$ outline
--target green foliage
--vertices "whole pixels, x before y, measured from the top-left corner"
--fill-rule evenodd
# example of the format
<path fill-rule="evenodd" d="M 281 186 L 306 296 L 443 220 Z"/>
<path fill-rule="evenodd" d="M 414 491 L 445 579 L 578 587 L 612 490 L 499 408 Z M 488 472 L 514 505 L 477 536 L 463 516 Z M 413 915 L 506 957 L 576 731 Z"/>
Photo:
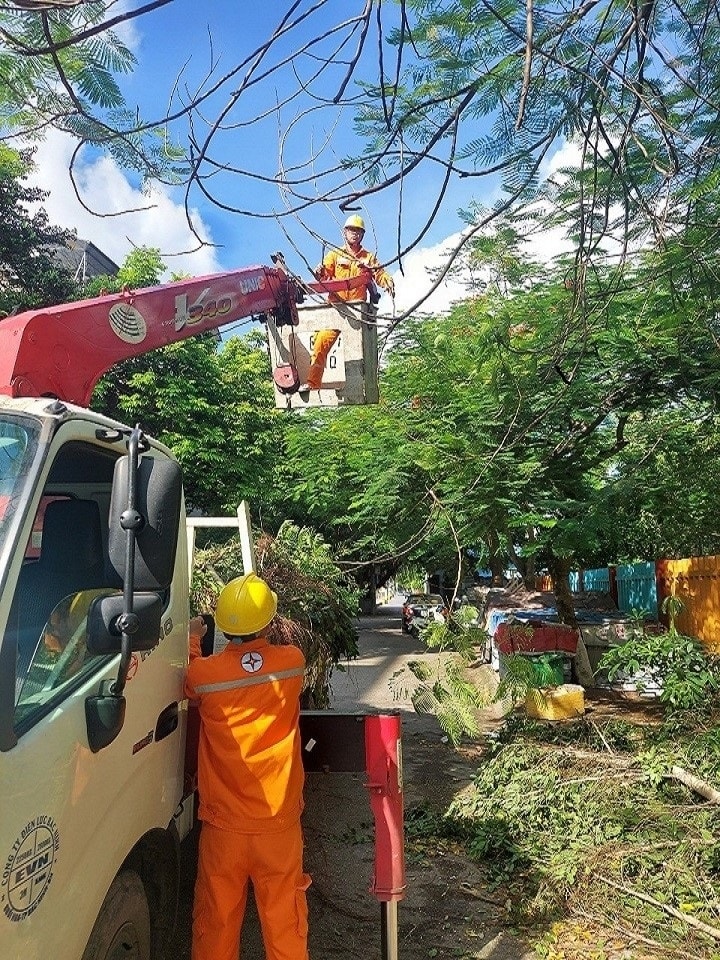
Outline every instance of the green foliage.
<path fill-rule="evenodd" d="M 311 705 L 320 708 L 329 706 L 331 675 L 336 666 L 358 655 L 356 619 L 359 595 L 353 583 L 338 567 L 331 549 L 320 535 L 310 529 L 299 527 L 288 521 L 281 525 L 275 538 L 266 537 L 257 545 L 258 571 L 283 597 L 282 613 L 305 631 L 304 650 L 308 664 L 306 680 Z"/>
<path fill-rule="evenodd" d="M 717 730 L 689 729 L 682 735 L 635 726 L 619 718 L 593 730 L 587 719 L 561 726 L 525 722 L 505 731 L 481 764 L 471 787 L 458 794 L 447 810 L 417 816 L 412 827 L 428 836 L 456 837 L 468 853 L 484 865 L 491 883 L 504 884 L 511 907 L 511 920 L 523 925 L 531 937 L 540 939 L 543 923 L 593 916 L 601 932 L 631 929 L 658 942 L 675 957 L 692 947 L 696 931 L 631 895 L 632 889 L 715 927 L 718 827 L 711 805 L 699 803 L 666 777 L 671 764 L 683 763 L 715 782 L 720 775 Z M 618 743 L 618 736 L 631 749 L 609 754 L 607 745 Z M 607 881 L 617 883 L 627 894 L 608 888 Z M 700 768 L 699 759 L 712 757 L 712 763 Z M 705 955 L 697 942 L 695 955 Z"/>
<path fill-rule="evenodd" d="M 41 14 L 7 6 L 0 11 L 3 46 L 0 55 L 0 123 L 5 131 L 28 138 L 41 137 L 49 126 L 70 133 L 86 144 L 102 148 L 121 165 L 139 170 L 146 178 L 157 177 L 175 183 L 184 171 L 183 154 L 156 125 L 146 125 L 136 109 L 128 108 L 118 82 L 119 78 L 134 68 L 136 58 L 117 32 L 100 26 L 106 17 L 106 3 L 87 2 L 73 6 L 50 8 Z"/>
<path fill-rule="evenodd" d="M 640 422 L 628 423 L 627 442 L 614 467 L 615 477 L 606 494 L 608 522 L 607 527 L 607 555 L 620 562 L 631 562 L 640 558 L 701 556 L 720 553 L 720 539 L 715 531 L 715 490 L 720 482 L 720 436 L 716 412 L 715 386 L 697 384 L 693 398 L 686 398 L 681 404 L 657 409 Z M 692 471 L 688 472 L 687 464 L 692 464 Z"/>
<path fill-rule="evenodd" d="M 391 685 L 397 695 L 407 692 L 415 711 L 435 715 L 441 728 L 454 745 L 458 745 L 464 736 L 476 737 L 479 732 L 477 709 L 486 705 L 483 693 L 469 681 L 467 666 L 476 657 L 478 648 L 483 646 L 488 636 L 477 627 L 477 611 L 470 606 L 460 608 L 444 622 L 430 622 L 421 628 L 420 637 L 430 649 L 435 649 L 443 655 L 435 659 L 432 665 L 426 660 L 410 661 L 407 666 L 413 679 L 409 684 L 401 671 L 392 678 Z"/>
<path fill-rule="evenodd" d="M 560 746 L 569 745 L 587 748 L 594 751 L 610 750 L 616 753 L 633 753 L 644 748 L 648 740 L 649 733 L 621 717 L 612 718 L 598 725 L 587 714 L 563 723 L 550 723 L 532 718 L 523 712 L 516 712 L 507 716 L 489 748 L 491 756 L 503 745 L 521 739 L 528 742 Z"/>
<path fill-rule="evenodd" d="M 680 634 L 673 625 L 667 632 L 652 633 L 639 630 L 633 631 L 626 642 L 610 649 L 601 659 L 598 669 L 605 670 L 611 681 L 620 677 L 633 681 L 641 691 L 650 684 L 658 685 L 660 689 L 659 697 L 668 713 L 680 712 L 707 713 L 720 701 L 720 657 L 706 653 L 701 643 L 694 638 Z"/>
<path fill-rule="evenodd" d="M 25 182 L 32 167 L 32 153 L 28 151 L 18 152 L 0 144 L 0 211 L 3 227 L 0 237 L 0 271 L 2 275 L 0 286 L 0 316 L 16 311 L 54 305 L 72 299 L 76 286 L 71 275 L 57 263 L 53 256 L 53 247 L 64 245 L 72 235 L 68 232 L 52 226 L 44 210 L 40 207 L 31 214 L 28 207 L 43 201 L 48 194 L 38 189 L 26 187 Z"/>
<path fill-rule="evenodd" d="M 442 621 L 429 621 L 421 627 L 420 638 L 428 648 L 441 652 L 449 650 L 456 651 L 467 663 L 473 658 L 478 648 L 483 646 L 487 638 L 486 632 L 477 625 L 477 611 L 470 607 L 461 607 Z"/>
<path fill-rule="evenodd" d="M 548 663 L 547 658 L 537 657 L 532 658 L 518 654 L 503 657 L 504 675 L 500 682 L 494 700 L 500 703 L 507 700 L 513 703 L 524 700 L 528 692 L 532 690 L 541 690 L 557 685 L 554 668 Z"/>
<path fill-rule="evenodd" d="M 263 533 L 256 542 L 257 571 L 278 594 L 278 617 L 274 623 L 272 637 L 279 642 L 291 642 L 303 648 L 307 663 L 305 679 L 304 697 L 306 705 L 321 708 L 329 706 L 332 672 L 340 663 L 358 656 L 356 622 L 358 591 L 337 565 L 330 548 L 314 531 L 286 522 L 281 525 L 276 537 Z M 192 589 L 192 606 L 195 611 L 211 611 L 224 584 L 242 573 L 242 556 L 238 538 L 233 538 L 221 546 L 210 546 L 196 552 Z"/>
<path fill-rule="evenodd" d="M 354 491 L 353 505 L 363 508 L 339 514 L 357 528 L 365 516 L 382 517 L 383 545 L 399 527 L 398 518 L 411 521 L 422 540 L 412 549 L 433 569 L 440 565 L 432 553 L 440 549 L 434 531 L 450 527 L 464 545 L 483 545 L 488 557 L 512 551 L 523 561 L 551 565 L 554 557 L 590 566 L 654 544 L 676 552 L 700 538 L 712 544 L 712 507 L 717 481 L 716 458 L 711 454 L 719 434 L 714 414 L 720 367 L 711 321 L 688 309 L 680 311 L 664 289 L 658 262 L 648 255 L 633 272 L 604 267 L 588 278 L 581 309 L 574 292 L 551 270 L 529 290 L 516 289 L 510 299 L 491 292 L 456 306 L 448 318 L 409 321 L 397 333 L 381 378 L 382 407 L 376 416 L 382 425 L 372 445 L 363 453 L 370 485 L 340 469 L 331 479 L 335 486 Z M 662 541 L 640 540 L 633 514 L 651 518 L 668 490 L 677 494 L 664 500 L 661 517 L 670 518 Z M 322 461 L 335 466 L 334 437 L 323 432 Z M 674 452 L 659 477 L 656 468 L 663 450 Z M 341 458 L 359 441 L 343 434 Z M 698 461 L 699 469 L 688 474 L 680 464 Z M 365 442 L 366 432 L 355 419 L 356 437 Z M 449 571 L 457 570 L 458 556 L 447 559 Z M 633 537 L 624 543 L 625 518 Z M 389 480 L 379 492 L 376 477 Z"/>
<path fill-rule="evenodd" d="M 703 300 L 680 311 L 668 291 L 657 259 L 648 254 L 632 274 L 606 266 L 587 281 L 582 317 L 573 291 L 551 272 L 530 289 L 514 288 L 512 298 L 492 291 L 456 307 L 447 318 L 409 320 L 395 332 L 381 372 L 381 403 L 375 407 L 314 411 L 290 419 L 274 409 L 268 361 L 258 336 L 231 340 L 219 352 L 211 342 L 190 341 L 130 362 L 105 382 L 96 397 L 100 409 L 125 421 L 138 419 L 175 449 L 187 474 L 189 503 L 209 512 L 232 512 L 240 499 L 248 499 L 272 528 L 286 517 L 319 530 L 365 585 L 374 573 L 382 581 L 399 570 L 443 569 L 452 576 L 466 563 L 464 548 L 470 546 L 496 561 L 512 556 L 531 578 L 533 565 L 575 562 L 585 566 L 641 557 L 645 548 L 686 555 L 692 545 L 711 546 L 720 435 L 713 410 L 720 392 L 720 360 Z M 497 257 L 504 262 L 511 241 L 501 233 Z M 690 461 L 698 466 L 689 473 L 681 467 Z M 604 292 L 608 284 L 614 291 L 611 303 Z"/>
<path fill-rule="evenodd" d="M 113 276 L 105 275 L 92 278 L 85 286 L 82 292 L 82 298 L 90 298 L 98 296 L 102 293 L 115 293 L 120 292 L 124 289 L 135 290 L 158 285 L 165 270 L 165 265 L 158 248 L 142 247 L 136 247 L 128 253 L 117 274 Z"/>
<path fill-rule="evenodd" d="M 676 4 L 663 2 L 642 10 L 617 2 L 566 9 L 553 5 L 532 12 L 532 54 L 527 73 L 518 68 L 518 50 L 526 36 L 525 8 L 509 3 L 478 5 L 459 0 L 438 3 L 414 0 L 403 5 L 404 24 L 389 35 L 403 65 L 391 89 L 376 82 L 365 85 L 356 124 L 367 140 L 363 166 L 373 187 L 402 168 L 414 169 L 426 149 L 435 160 L 442 145 L 447 149 L 447 162 L 460 177 L 491 177 L 498 198 L 494 209 L 473 218 L 474 227 L 511 205 L 516 234 L 540 234 L 555 222 L 575 243 L 568 270 L 579 288 L 608 254 L 621 260 L 652 236 L 658 248 L 716 207 L 718 176 L 714 157 L 696 158 L 695 144 L 712 135 L 718 119 L 698 80 L 717 90 L 717 66 L 707 55 L 707 37 L 717 38 L 718 26 L 703 2 L 690 3 L 679 16 Z M 573 163 L 552 172 L 546 189 L 540 174 L 561 143 L 572 147 Z M 688 244 L 685 250 L 688 259 L 696 258 L 695 272 L 708 280 L 713 274 L 714 251 L 697 258 L 701 244 Z M 543 209 L 536 199 L 542 194 L 556 216 L 540 215 L 542 222 L 523 212 Z M 489 260 L 493 266 L 500 261 L 501 246 Z M 673 50 L 672 70 L 668 70 L 667 50 Z M 511 257 L 504 269 L 509 275 L 515 266 Z M 479 241 L 476 257 L 483 258 L 483 244 Z"/>
<path fill-rule="evenodd" d="M 407 665 L 418 682 L 409 694 L 414 708 L 418 713 L 427 713 L 436 717 L 441 728 L 455 746 L 459 743 L 463 735 L 478 736 L 479 728 L 476 711 L 478 707 L 483 706 L 480 693 L 467 679 L 465 671 L 466 664 L 463 658 L 459 657 L 446 660 L 434 670 L 425 661 L 414 661 Z"/>
<path fill-rule="evenodd" d="M 422 565 L 416 564 L 404 563 L 398 570 L 396 574 L 397 581 L 403 585 L 408 592 L 414 592 L 418 593 L 423 592 L 426 579 L 426 572 Z"/>
<path fill-rule="evenodd" d="M 706 29 L 716 33 L 703 4 L 693 4 L 681 19 L 671 6 L 656 5 L 642 14 L 618 2 L 564 13 L 551 7 L 533 16 L 533 56 L 529 90 L 517 68 L 516 42 L 525 32 L 522 7 L 471 6 L 462 0 L 434 4 L 419 0 L 404 6 L 412 23 L 412 51 L 403 31 L 392 33 L 392 43 L 404 44 L 404 68 L 392 90 L 393 123 L 388 120 L 389 89 L 367 84 L 356 126 L 367 138 L 366 170 L 378 185 L 389 168 L 413 162 L 440 130 L 453 131 L 453 160 L 468 174 L 500 170 L 504 186 L 494 209 L 472 205 L 466 219 L 473 232 L 463 258 L 472 275 L 475 300 L 458 306 L 447 319 L 403 323 L 383 375 L 382 391 L 390 406 L 407 409 L 407 425 L 397 430 L 392 455 L 403 458 L 416 490 L 433 490 L 465 544 L 486 542 L 490 553 L 514 550 L 548 564 L 553 556 L 573 557 L 582 564 L 720 550 L 713 514 L 718 467 L 718 366 L 716 306 L 718 295 L 717 170 L 714 158 L 695 162 L 693 129 L 701 142 L 718 123 L 693 79 L 697 70 L 715 90 L 717 73 L 698 42 Z M 572 240 L 572 252 L 540 271 L 522 247 L 554 227 Z M 540 185 L 537 169 L 564 136 L 580 158 Z M 664 50 L 670 40 L 679 55 L 669 79 Z M 594 38 L 580 53 L 579 33 Z"/>
<path fill-rule="evenodd" d="M 389 398 L 378 406 L 341 409 L 327 413 L 314 411 L 287 424 L 287 488 L 293 514 L 298 521 L 306 519 L 328 539 L 341 546 L 346 562 L 357 568 L 358 578 L 368 577 L 371 561 L 381 579 L 394 574 L 402 563 L 411 566 L 424 566 L 425 559 L 433 555 L 438 566 L 453 564 L 453 551 L 446 522 L 425 491 L 426 481 L 408 456 L 407 432 L 413 428 L 407 419 L 404 404 L 397 405 Z"/>
<path fill-rule="evenodd" d="M 448 840 L 455 841 L 465 839 L 466 831 L 462 822 L 447 813 L 442 813 L 428 804 L 420 804 L 409 807 L 404 814 L 404 831 L 407 844 L 411 851 L 418 846 L 418 841 L 428 840 L 432 841 L 436 852 L 439 847 L 442 851 L 442 845 L 437 841 Z"/>

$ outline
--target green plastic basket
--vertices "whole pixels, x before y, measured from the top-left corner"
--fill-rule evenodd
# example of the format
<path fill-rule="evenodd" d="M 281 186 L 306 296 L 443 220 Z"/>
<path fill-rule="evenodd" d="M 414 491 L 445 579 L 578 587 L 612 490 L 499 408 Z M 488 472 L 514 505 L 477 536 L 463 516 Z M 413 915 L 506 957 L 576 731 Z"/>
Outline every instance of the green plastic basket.
<path fill-rule="evenodd" d="M 528 657 L 531 665 L 536 682 L 541 687 L 549 687 L 558 686 L 564 683 L 564 655 L 555 653 L 548 653 Z"/>

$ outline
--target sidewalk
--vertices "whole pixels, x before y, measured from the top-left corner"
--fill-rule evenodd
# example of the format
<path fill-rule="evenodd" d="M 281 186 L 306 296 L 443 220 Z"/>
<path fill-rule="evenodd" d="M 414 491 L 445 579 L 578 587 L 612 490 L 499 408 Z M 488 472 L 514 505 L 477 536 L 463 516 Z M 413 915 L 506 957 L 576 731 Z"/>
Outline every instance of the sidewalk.
<path fill-rule="evenodd" d="M 314 879 L 308 894 L 310 909 L 310 953 L 313 960 L 353 959 L 381 960 L 380 904 L 368 893 L 373 874 L 374 832 L 364 774 L 310 774 L 306 782 L 306 809 L 304 820 L 307 848 L 307 866 Z M 431 842 L 406 844 L 406 897 L 398 903 L 399 960 L 481 960 L 527 960 L 535 956 L 518 941 L 501 930 L 505 915 L 504 903 L 484 889 L 481 871 L 449 844 Z M 427 806 L 442 813 L 455 795 L 470 783 L 477 768 L 477 750 L 456 751 L 450 746 L 434 718 L 416 714 L 407 697 L 395 698 L 388 681 L 408 660 L 435 657 L 417 640 L 400 633 L 399 609 L 381 608 L 376 616 L 359 618 L 360 656 L 347 673 L 333 677 L 333 708 L 345 711 L 401 711 L 405 802 L 406 811 Z"/>

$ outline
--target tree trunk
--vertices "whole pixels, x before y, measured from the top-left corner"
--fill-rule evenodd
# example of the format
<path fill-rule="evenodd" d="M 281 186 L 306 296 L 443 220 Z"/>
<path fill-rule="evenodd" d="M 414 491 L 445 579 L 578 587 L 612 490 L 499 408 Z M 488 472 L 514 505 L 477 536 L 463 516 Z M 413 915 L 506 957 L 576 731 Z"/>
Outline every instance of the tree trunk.
<path fill-rule="evenodd" d="M 565 558 L 552 557 L 549 566 L 549 571 L 552 579 L 553 589 L 557 611 L 560 622 L 577 628 L 577 620 L 569 584 L 569 575 L 571 564 L 570 560 Z"/>
<path fill-rule="evenodd" d="M 567 624 L 578 630 L 578 643 L 573 666 L 576 679 L 585 688 L 594 686 L 594 676 L 588 654 L 579 628 L 569 585 L 569 575 L 571 564 L 569 559 L 552 557 L 549 565 L 558 616 L 561 623 Z"/>
<path fill-rule="evenodd" d="M 504 566 L 503 558 L 495 555 L 492 555 L 489 559 L 489 565 L 491 573 L 491 585 L 494 587 L 504 587 Z"/>
<path fill-rule="evenodd" d="M 523 574 L 523 579 L 526 589 L 534 592 L 536 583 L 536 563 L 535 556 L 531 555 L 526 559 Z"/>
<path fill-rule="evenodd" d="M 513 561 L 520 573 L 526 590 L 531 591 L 535 591 L 536 571 L 536 561 L 534 553 L 530 553 L 525 557 L 520 556 L 516 551 L 512 542 L 512 538 L 509 535 L 507 543 L 507 548 Z M 533 527 L 529 525 L 526 529 L 528 543 L 532 544 L 535 540 L 535 531 Z"/>
<path fill-rule="evenodd" d="M 376 600 L 377 580 L 375 568 L 374 564 L 370 564 L 368 572 L 368 581 L 366 594 L 360 598 L 359 604 L 361 613 L 365 615 L 374 615 L 376 611 Z"/>
<path fill-rule="evenodd" d="M 496 531 L 492 528 L 488 534 L 486 542 L 489 555 L 488 560 L 488 564 L 491 574 L 491 587 L 504 587 L 504 581 L 505 559 L 500 548 L 500 540 Z"/>
<path fill-rule="evenodd" d="M 523 581 L 526 590 L 535 590 L 535 553 L 529 553 L 527 557 L 522 562 L 522 566 L 517 566 L 522 574 Z M 535 529 L 533 526 L 525 527 L 528 543 L 535 543 Z"/>

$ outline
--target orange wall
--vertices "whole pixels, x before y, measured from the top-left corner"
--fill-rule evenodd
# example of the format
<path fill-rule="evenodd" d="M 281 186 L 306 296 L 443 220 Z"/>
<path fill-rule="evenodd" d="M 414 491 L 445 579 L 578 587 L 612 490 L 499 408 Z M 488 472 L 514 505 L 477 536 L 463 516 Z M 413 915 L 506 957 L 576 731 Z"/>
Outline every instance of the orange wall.
<path fill-rule="evenodd" d="M 720 555 L 685 559 L 656 561 L 658 596 L 658 606 L 661 607 L 663 599 L 673 593 L 686 605 L 674 622 L 681 633 L 698 638 L 710 652 L 720 653 Z"/>

